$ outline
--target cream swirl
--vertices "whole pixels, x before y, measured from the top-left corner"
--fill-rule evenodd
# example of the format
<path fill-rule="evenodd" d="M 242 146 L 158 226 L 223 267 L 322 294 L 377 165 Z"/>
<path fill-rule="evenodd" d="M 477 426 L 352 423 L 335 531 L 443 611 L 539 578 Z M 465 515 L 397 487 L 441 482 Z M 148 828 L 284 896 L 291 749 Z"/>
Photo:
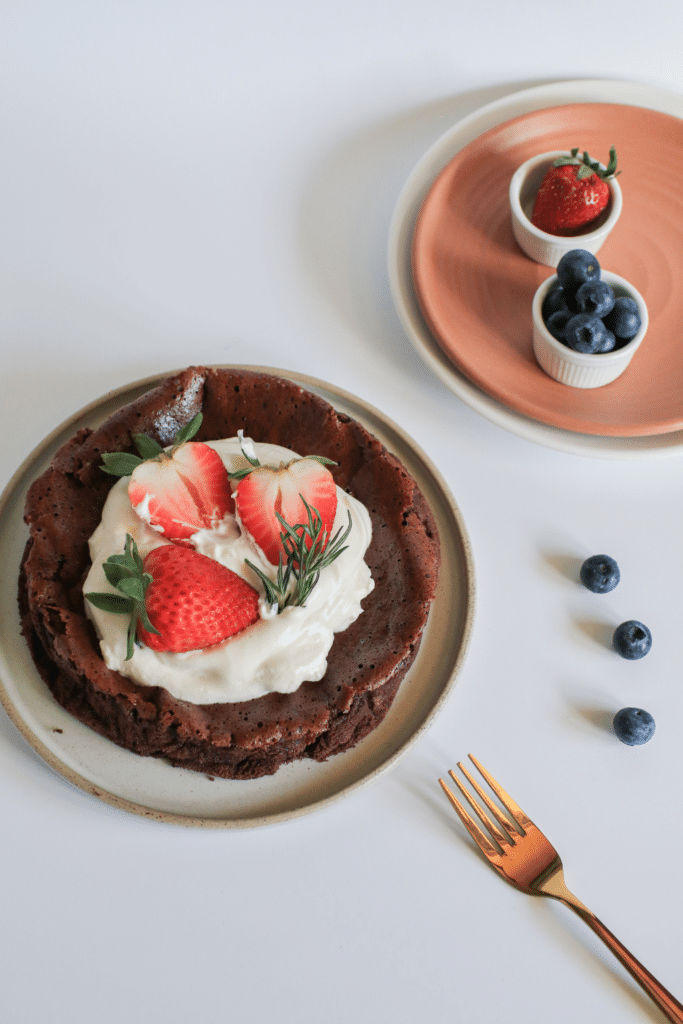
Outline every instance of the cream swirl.
<path fill-rule="evenodd" d="M 231 703 L 254 699 L 270 692 L 291 693 L 305 681 L 317 681 L 324 676 L 334 634 L 347 628 L 362 612 L 361 601 L 375 586 L 364 557 L 372 535 L 369 513 L 361 503 L 337 487 L 338 504 L 333 533 L 346 528 L 350 512 L 352 525 L 343 554 L 322 570 L 318 582 L 303 607 L 288 607 L 276 615 L 265 600 L 263 585 L 244 560 L 255 562 L 269 578 L 275 579 L 276 567 L 271 565 L 246 531 L 242 532 L 238 518 L 229 514 L 214 528 L 200 530 L 189 540 L 196 550 L 228 567 L 256 588 L 261 596 L 259 622 L 212 648 L 180 654 L 157 652 L 137 644 L 132 659 L 126 660 L 127 618 L 85 604 L 98 634 L 102 656 L 107 666 L 144 685 L 165 687 L 174 697 L 196 704 Z M 83 590 L 113 592 L 101 565 L 111 555 L 123 551 L 126 534 L 131 534 L 143 558 L 153 548 L 168 542 L 135 512 L 128 497 L 128 477 L 120 478 L 112 489 L 105 504 L 100 525 L 90 539 L 91 568 Z M 207 443 L 217 451 L 229 472 L 248 466 L 241 449 L 251 452 L 251 439 L 230 438 Z M 262 465 L 275 466 L 289 462 L 297 454 L 279 446 L 257 443 L 253 446 Z"/>

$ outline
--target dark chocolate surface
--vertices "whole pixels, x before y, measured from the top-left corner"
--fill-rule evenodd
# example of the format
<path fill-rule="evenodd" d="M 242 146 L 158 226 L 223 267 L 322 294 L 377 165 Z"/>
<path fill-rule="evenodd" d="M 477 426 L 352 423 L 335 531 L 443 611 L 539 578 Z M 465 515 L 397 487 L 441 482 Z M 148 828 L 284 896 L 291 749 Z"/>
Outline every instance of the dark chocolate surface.
<path fill-rule="evenodd" d="M 93 430 L 82 430 L 57 453 L 50 468 L 31 486 L 24 511 L 30 530 L 18 589 L 23 630 L 37 667 L 59 703 L 80 720 L 118 744 L 139 754 L 163 757 L 175 765 L 227 778 L 254 778 L 275 772 L 283 763 L 305 756 L 321 760 L 355 745 L 382 721 L 417 651 L 437 582 L 439 545 L 434 519 L 419 489 L 398 460 L 358 423 L 336 412 L 328 403 L 288 380 L 250 371 L 193 367 L 165 381 Z M 88 540 L 100 521 L 102 508 L 114 479 L 101 471 L 101 456 L 104 451 L 134 450 L 132 434 L 145 431 L 165 445 L 201 408 L 204 419 L 197 440 L 235 436 L 240 427 L 255 440 L 280 444 L 303 455 L 323 455 L 339 464 L 332 468 L 337 484 L 365 503 L 373 522 L 373 539 L 366 556 L 376 585 L 363 603 L 364 613 L 344 632 L 337 635 L 328 657 L 328 672 L 320 682 L 303 684 L 294 694 L 272 694 L 244 703 L 195 705 L 173 698 L 164 688 L 142 686 L 105 667 L 94 630 L 85 613 L 81 586 L 89 568 Z"/>

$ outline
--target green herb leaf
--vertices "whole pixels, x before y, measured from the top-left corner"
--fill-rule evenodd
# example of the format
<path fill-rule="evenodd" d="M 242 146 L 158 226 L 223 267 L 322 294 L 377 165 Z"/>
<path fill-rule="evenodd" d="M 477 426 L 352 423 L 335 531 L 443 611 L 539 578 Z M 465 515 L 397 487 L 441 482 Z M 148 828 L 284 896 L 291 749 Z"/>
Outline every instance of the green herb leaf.
<path fill-rule="evenodd" d="M 264 587 L 267 602 L 272 605 L 276 604 L 280 605 L 280 594 L 276 585 L 273 584 L 269 577 L 264 574 L 262 570 L 246 558 L 245 563 L 255 572 L 260 579 Z"/>

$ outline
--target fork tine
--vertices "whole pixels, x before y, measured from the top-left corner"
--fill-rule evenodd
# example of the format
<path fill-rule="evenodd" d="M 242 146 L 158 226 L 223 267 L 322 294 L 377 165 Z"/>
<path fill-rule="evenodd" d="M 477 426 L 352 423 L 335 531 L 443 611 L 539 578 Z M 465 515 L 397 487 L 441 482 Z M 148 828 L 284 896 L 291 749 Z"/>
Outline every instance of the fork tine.
<path fill-rule="evenodd" d="M 509 842 L 515 843 L 515 837 L 519 838 L 520 834 L 500 810 L 491 800 L 487 794 L 461 762 L 458 762 L 458 767 L 468 781 L 491 813 L 499 823 L 507 835 L 506 837 L 495 835 L 500 843 L 504 838 Z"/>
<path fill-rule="evenodd" d="M 517 804 L 472 754 L 468 754 L 468 756 L 492 790 L 512 817 L 515 822 L 524 833 L 532 823 L 531 821 Z"/>
<path fill-rule="evenodd" d="M 484 826 L 498 843 L 502 849 L 508 848 L 513 841 L 508 834 L 503 834 L 463 785 L 459 779 L 452 770 L 449 770 L 449 774 Z M 514 831 L 508 822 L 508 827 L 511 832 Z M 484 801 L 487 802 L 484 794 L 482 794 Z M 462 770 L 462 765 L 458 765 Z"/>
<path fill-rule="evenodd" d="M 473 839 L 488 859 L 492 860 L 500 857 L 500 852 L 493 845 L 478 825 L 465 809 L 444 781 L 443 779 L 439 778 L 439 782 L 441 786 L 456 812 Z"/>

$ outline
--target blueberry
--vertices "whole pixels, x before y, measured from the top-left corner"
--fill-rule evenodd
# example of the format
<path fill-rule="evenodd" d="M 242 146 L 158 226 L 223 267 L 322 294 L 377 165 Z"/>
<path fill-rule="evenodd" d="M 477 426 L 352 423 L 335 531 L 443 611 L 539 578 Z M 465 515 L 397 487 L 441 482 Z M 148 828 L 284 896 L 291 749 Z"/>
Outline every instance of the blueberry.
<path fill-rule="evenodd" d="M 567 325 L 574 315 L 571 311 L 566 308 L 552 313 L 547 320 L 545 325 L 550 334 L 559 341 L 565 342 L 565 333 Z"/>
<path fill-rule="evenodd" d="M 601 280 L 592 280 L 586 282 L 579 287 L 576 293 L 576 304 L 579 312 L 591 314 L 603 318 L 612 310 L 615 304 L 615 297 L 612 288 L 605 282 Z"/>
<path fill-rule="evenodd" d="M 613 720 L 613 725 L 616 736 L 619 740 L 628 745 L 640 745 L 650 740 L 655 731 L 655 721 L 651 714 L 641 709 L 630 707 L 619 710 Z"/>
<path fill-rule="evenodd" d="M 557 279 L 561 286 L 572 296 L 582 284 L 588 281 L 600 279 L 601 269 L 596 257 L 584 249 L 578 249 L 567 252 L 560 260 L 557 267 Z"/>
<path fill-rule="evenodd" d="M 641 319 L 637 304 L 632 298 L 625 296 L 618 296 L 615 301 L 613 309 L 605 316 L 605 324 L 617 337 L 623 340 L 629 340 L 637 334 L 641 327 Z"/>
<path fill-rule="evenodd" d="M 564 339 L 566 344 L 574 350 L 582 353 L 593 354 L 603 353 L 611 351 L 616 346 L 616 339 L 613 333 L 606 328 L 601 318 L 590 314 L 581 313 L 572 317 L 566 325 Z"/>
<path fill-rule="evenodd" d="M 617 562 L 609 556 L 601 554 L 592 556 L 585 560 L 580 570 L 580 579 L 584 586 L 592 592 L 600 594 L 611 592 L 620 582 L 620 572 Z"/>
<path fill-rule="evenodd" d="M 613 644 L 614 648 L 620 656 L 628 660 L 637 660 L 643 658 L 649 651 L 652 645 L 652 634 L 648 627 L 636 620 L 629 620 L 620 624 L 616 629 L 613 636 Z"/>
<path fill-rule="evenodd" d="M 567 301 L 565 292 L 561 285 L 555 283 L 550 289 L 543 302 L 541 311 L 543 320 L 546 324 L 551 315 L 556 312 L 568 309 Z"/>

